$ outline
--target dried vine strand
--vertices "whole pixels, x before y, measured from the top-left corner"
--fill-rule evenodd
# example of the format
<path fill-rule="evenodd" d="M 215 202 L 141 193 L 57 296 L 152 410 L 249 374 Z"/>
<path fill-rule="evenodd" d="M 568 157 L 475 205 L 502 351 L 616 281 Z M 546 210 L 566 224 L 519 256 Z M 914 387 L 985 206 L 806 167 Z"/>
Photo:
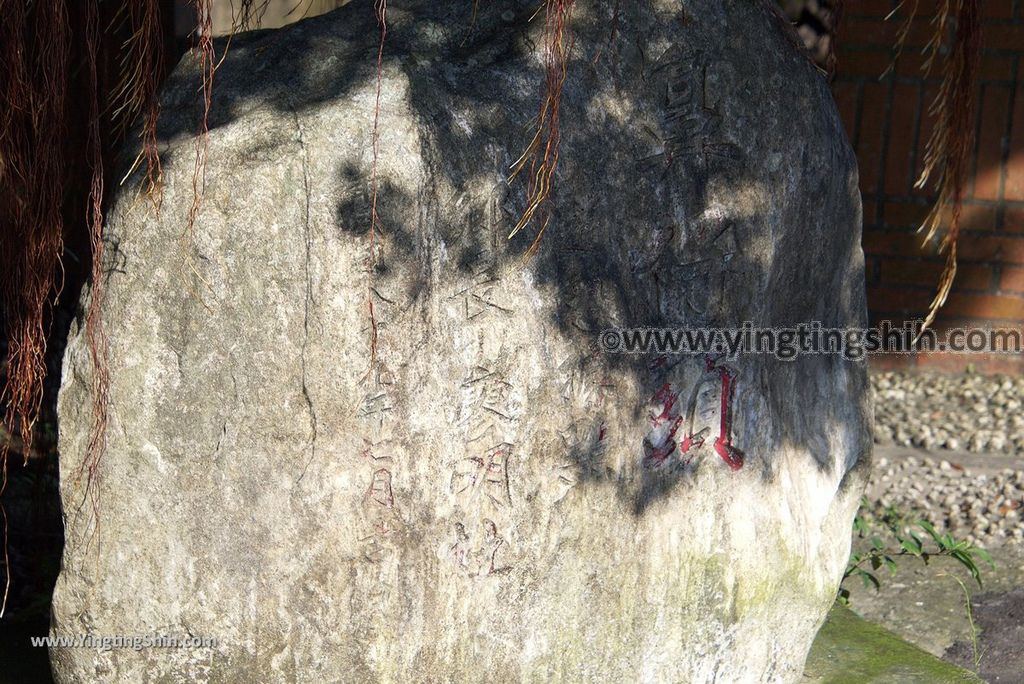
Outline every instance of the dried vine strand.
<path fill-rule="evenodd" d="M 122 3 L 116 11 L 113 24 L 126 24 L 130 33 L 120 52 L 118 81 L 108 98 L 113 106 L 111 117 L 119 137 L 125 137 L 129 127 L 142 118 L 141 138 L 142 146 L 127 175 L 131 175 L 140 165 L 145 164 L 146 172 L 141 188 L 145 195 L 158 207 L 161 199 L 162 170 L 157 146 L 156 127 L 159 116 L 158 86 L 163 76 L 163 49 L 164 39 L 159 0 L 136 0 Z M 87 46 L 87 50 L 100 50 L 101 34 Z M 99 84 L 98 79 L 93 84 L 98 97 Z M 97 59 L 98 51 L 85 60 Z"/>
<path fill-rule="evenodd" d="M 262 20 L 268 9 L 271 0 L 241 0 L 238 11 L 234 12 L 234 5 L 232 2 L 232 33 L 258 28 L 261 24 Z"/>
<path fill-rule="evenodd" d="M 63 199 L 70 171 L 63 152 L 68 128 L 68 93 L 71 70 L 67 47 L 72 39 L 67 6 L 63 0 L 35 3 L 0 0 L 4 21 L 0 23 L 0 63 L 5 64 L 0 84 L 0 206 L 5 227 L 0 233 L 0 296 L 8 341 L 6 379 L 0 395 L 5 423 L 21 442 L 24 460 L 33 451 L 34 431 L 44 396 L 49 303 L 64 283 L 60 275 L 64 230 Z M 7 515 L 3 510 L 5 573 L 5 588 L 0 613 L 5 612 L 11 578 L 7 555 Z M 10 442 L 0 443 L 0 496 L 6 489 Z"/>
<path fill-rule="evenodd" d="M 92 422 L 85 456 L 78 469 L 75 478 L 76 486 L 84 480 L 83 501 L 87 495 L 91 500 L 94 521 L 99 525 L 99 463 L 106 446 L 110 378 L 108 360 L 108 341 L 104 331 L 101 312 L 105 286 L 103 278 L 104 246 L 102 232 L 103 226 L 104 171 L 100 122 L 99 82 L 97 65 L 101 35 L 98 0 L 87 0 L 85 45 L 89 98 L 89 119 L 87 125 L 87 152 L 91 175 L 87 208 L 87 227 L 92 257 L 90 301 L 85 317 L 85 333 L 92 369 Z M 147 155 L 148 170 L 159 166 L 158 155 L 151 160 Z M 143 127 L 154 132 L 153 144 L 155 149 L 155 123 L 147 121 Z M 155 117 L 157 112 L 151 109 L 149 114 Z"/>
<path fill-rule="evenodd" d="M 527 257 L 535 254 L 551 219 L 549 200 L 559 159 L 561 102 L 572 45 L 569 26 L 574 0 L 546 0 L 544 7 L 545 21 L 543 57 L 545 78 L 544 93 L 534 135 L 522 156 L 513 164 L 509 178 L 509 183 L 529 166 L 528 176 L 527 205 L 519 220 L 508 236 L 509 240 L 536 220 L 540 224 L 533 241 L 527 251 Z"/>
<path fill-rule="evenodd" d="M 202 95 L 202 112 L 200 117 L 198 133 L 195 137 L 192 179 L 192 194 L 185 227 L 181 236 L 181 257 L 191 273 L 204 287 L 208 292 L 213 292 L 213 288 L 199 271 L 191 254 L 189 243 L 193 237 L 201 207 L 206 181 L 207 161 L 209 149 L 209 115 L 211 110 L 214 78 L 218 65 L 213 45 L 212 0 L 190 0 L 194 11 L 196 24 L 193 33 L 193 55 L 197 59 L 200 73 L 200 91 Z M 209 312 L 213 311 L 190 281 L 185 281 L 191 294 Z"/>
<path fill-rule="evenodd" d="M 932 325 L 951 292 L 957 272 L 958 241 L 960 237 L 962 207 L 975 135 L 973 123 L 981 46 L 980 0 L 941 0 L 932 21 L 932 32 L 922 52 L 926 56 L 921 69 L 928 75 L 940 57 L 943 61 L 941 86 L 927 113 L 936 121 L 927 144 L 922 171 L 914 187 L 925 188 L 932 179 L 938 196 L 919 229 L 924 234 L 923 245 L 927 245 L 937 236 L 941 235 L 938 252 L 946 258 L 937 289 L 917 338 Z M 917 0 L 899 32 L 895 51 L 898 58 L 902 50 L 918 8 Z M 945 47 L 950 29 L 954 33 L 948 52 Z"/>

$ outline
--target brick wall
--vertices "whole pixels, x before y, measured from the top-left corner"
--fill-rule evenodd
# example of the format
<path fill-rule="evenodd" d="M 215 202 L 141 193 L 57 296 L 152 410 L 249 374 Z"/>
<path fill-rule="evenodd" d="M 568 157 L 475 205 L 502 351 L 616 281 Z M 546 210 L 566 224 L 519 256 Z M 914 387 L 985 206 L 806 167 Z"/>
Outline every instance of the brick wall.
<path fill-rule="evenodd" d="M 867 259 L 869 308 L 872 321 L 922 319 L 935 292 L 943 262 L 933 245 L 922 247 L 922 235 L 915 232 L 935 197 L 931 192 L 912 187 L 921 170 L 931 122 L 926 112 L 938 89 L 940 73 L 923 78 L 921 48 L 931 36 L 931 0 L 922 0 L 895 71 L 879 79 L 891 61 L 900 20 L 883 20 L 897 3 L 886 0 L 848 0 L 838 35 L 838 68 L 833 91 L 851 141 L 857 151 L 864 204 L 864 247 Z M 1024 65 L 1024 0 L 987 0 L 982 3 L 983 45 L 975 123 L 977 135 L 965 208 L 957 281 L 938 321 L 937 329 L 966 325 L 986 325 L 1024 329 L 1024 89 L 1018 86 Z M 957 370 L 971 364 L 981 371 L 1024 372 L 1024 356 L 961 356 L 933 355 L 875 358 L 876 366 L 915 365 Z"/>

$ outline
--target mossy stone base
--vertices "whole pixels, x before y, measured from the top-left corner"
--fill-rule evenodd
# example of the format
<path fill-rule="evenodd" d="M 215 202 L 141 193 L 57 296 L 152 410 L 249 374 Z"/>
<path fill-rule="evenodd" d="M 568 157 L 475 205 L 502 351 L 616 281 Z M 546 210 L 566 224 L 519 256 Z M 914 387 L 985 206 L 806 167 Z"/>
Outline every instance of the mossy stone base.
<path fill-rule="evenodd" d="M 958 682 L 983 682 L 976 675 L 946 662 L 903 640 L 888 630 L 864 620 L 847 608 L 837 604 L 832 610 L 814 642 L 805 667 L 804 682 L 820 682 L 828 684 L 909 683 L 940 684 Z"/>

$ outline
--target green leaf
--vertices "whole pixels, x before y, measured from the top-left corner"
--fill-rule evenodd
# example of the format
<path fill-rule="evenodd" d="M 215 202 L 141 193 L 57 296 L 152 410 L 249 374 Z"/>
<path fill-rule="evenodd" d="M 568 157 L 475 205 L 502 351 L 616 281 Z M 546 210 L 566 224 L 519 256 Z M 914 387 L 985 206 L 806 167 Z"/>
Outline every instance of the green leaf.
<path fill-rule="evenodd" d="M 876 576 L 870 572 L 862 571 L 862 580 L 865 587 L 871 586 L 873 585 L 876 591 L 880 589 L 880 583 Z"/>
<path fill-rule="evenodd" d="M 917 520 L 917 525 L 921 528 L 938 544 L 942 546 L 941 536 L 930 522 L 923 519 Z"/>
<path fill-rule="evenodd" d="M 901 549 L 915 556 L 921 556 L 921 546 L 919 540 L 913 540 L 903 539 L 900 544 Z"/>
<path fill-rule="evenodd" d="M 972 547 L 971 551 L 974 555 L 981 559 L 990 565 L 993 570 L 997 567 L 996 566 L 990 554 L 984 549 L 976 547 Z"/>
<path fill-rule="evenodd" d="M 972 557 L 968 553 L 961 551 L 954 551 L 949 555 L 959 562 L 966 568 L 973 579 L 980 584 L 980 572 Z"/>

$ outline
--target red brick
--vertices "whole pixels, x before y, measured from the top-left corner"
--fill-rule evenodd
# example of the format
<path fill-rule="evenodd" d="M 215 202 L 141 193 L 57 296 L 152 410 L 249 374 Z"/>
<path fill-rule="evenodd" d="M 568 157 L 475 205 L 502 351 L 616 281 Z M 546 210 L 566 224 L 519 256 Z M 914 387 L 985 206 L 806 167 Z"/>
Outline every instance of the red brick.
<path fill-rule="evenodd" d="M 1022 130 L 1016 143 L 1020 147 L 1011 150 L 1005 171 L 1005 184 L 1004 199 L 1014 201 L 1024 200 L 1024 130 Z"/>
<path fill-rule="evenodd" d="M 958 256 L 960 260 L 965 261 L 990 262 L 995 261 L 1005 263 L 1024 264 L 1024 238 L 1007 236 L 991 235 L 962 235 L 958 245 Z"/>
<path fill-rule="evenodd" d="M 866 256 L 865 261 L 865 279 L 868 285 L 876 285 L 879 283 L 882 264 L 880 258 L 871 256 Z"/>
<path fill-rule="evenodd" d="M 1024 293 L 1024 268 L 1007 266 L 1003 268 L 999 287 L 1001 291 Z"/>
<path fill-rule="evenodd" d="M 889 128 L 889 137 L 887 153 L 885 181 L 885 191 L 890 194 L 901 195 L 908 194 L 913 184 L 912 171 L 913 134 L 920 87 L 901 84 L 894 85 L 893 102 L 888 122 Z"/>
<path fill-rule="evenodd" d="M 890 259 L 883 261 L 881 268 L 881 283 L 885 285 L 910 285 L 930 287 L 937 287 L 945 264 L 940 260 L 918 261 Z M 954 286 L 955 290 L 987 291 L 991 289 L 993 278 L 993 269 L 987 265 L 973 264 L 960 264 L 958 269 Z"/>
<path fill-rule="evenodd" d="M 976 172 L 973 186 L 973 197 L 983 199 L 999 199 L 1002 176 L 1002 151 L 1010 101 L 1010 88 L 1002 86 L 986 86 L 981 102 L 980 119 L 980 133 L 977 143 Z"/>
<path fill-rule="evenodd" d="M 886 232 L 875 230 L 865 232 L 863 236 L 863 246 L 865 253 L 877 255 L 914 256 L 929 256 L 932 255 L 921 248 L 922 236 L 912 232 Z"/>
<path fill-rule="evenodd" d="M 996 289 L 996 269 L 988 265 L 967 263 L 958 263 L 953 288 L 953 292 L 968 292 L 980 294 L 987 293 L 994 293 Z"/>
<path fill-rule="evenodd" d="M 895 68 L 897 75 L 911 78 L 927 80 L 938 84 L 941 80 L 941 69 L 935 68 L 939 65 L 933 62 L 932 68 L 929 72 L 925 72 L 924 68 L 926 61 L 926 57 L 919 49 L 904 49 L 900 54 L 896 62 Z"/>
<path fill-rule="evenodd" d="M 978 326 L 979 321 L 974 318 L 955 317 L 942 310 L 939 314 L 935 322 L 932 327 L 939 335 L 948 335 L 951 330 L 969 328 Z"/>
<path fill-rule="evenodd" d="M 876 226 L 879 220 L 878 210 L 879 208 L 878 204 L 873 199 L 867 199 L 862 197 L 863 215 L 863 220 L 864 226 L 869 227 Z"/>
<path fill-rule="evenodd" d="M 1004 215 L 1004 230 L 1011 232 L 1024 232 L 1024 207 L 1006 207 Z"/>
<path fill-rule="evenodd" d="M 924 168 L 927 146 L 934 128 L 935 121 L 934 117 L 923 112 L 917 145 L 916 167 L 914 173 L 914 182 L 918 180 Z M 935 196 L 934 183 L 938 180 L 937 175 L 933 173 L 929 178 L 925 188 L 913 188 L 912 195 L 930 197 Z M 923 102 L 923 111 L 927 112 L 938 94 L 939 86 L 930 84 L 925 87 Z"/>
<path fill-rule="evenodd" d="M 876 83 L 866 83 L 864 87 L 864 92 L 857 152 L 860 170 L 860 185 L 862 193 L 871 195 L 876 192 L 881 171 L 882 155 L 883 129 L 886 121 L 888 86 Z"/>
<path fill-rule="evenodd" d="M 918 229 L 931 210 L 931 204 L 888 201 L 883 205 L 883 219 L 886 226 L 893 227 Z"/>
<path fill-rule="evenodd" d="M 861 17 L 867 17 L 879 19 L 883 19 L 891 13 L 893 6 L 891 0 L 856 0 L 856 2 L 849 3 L 844 8 L 844 18 Z"/>
<path fill-rule="evenodd" d="M 1024 297 L 1009 295 L 977 294 L 958 292 L 954 291 L 949 297 L 942 310 L 945 315 L 967 317 L 978 319 L 998 319 L 1015 321 L 1024 319 Z"/>
<path fill-rule="evenodd" d="M 832 89 L 835 102 L 849 140 L 853 141 L 855 138 L 856 112 L 858 89 L 857 84 L 846 82 L 835 82 Z"/>
<path fill-rule="evenodd" d="M 1001 374 L 1008 375 L 1019 375 L 1024 374 L 1024 355 L 1016 354 L 975 354 L 970 356 L 970 364 L 974 372 L 987 375 Z"/>
<path fill-rule="evenodd" d="M 1014 79 L 1013 71 L 1014 57 L 999 55 L 983 55 L 980 61 L 979 70 L 979 76 L 982 81 L 998 80 L 1001 81 L 1010 81 Z"/>
<path fill-rule="evenodd" d="M 916 354 L 911 354 L 877 353 L 869 356 L 868 364 L 869 370 L 879 372 L 883 371 L 904 370 L 912 368 L 916 365 Z"/>
<path fill-rule="evenodd" d="M 982 30 L 982 40 L 984 48 L 1000 50 L 1020 50 L 1024 43 L 1024 26 L 1007 24 L 985 25 Z"/>
<path fill-rule="evenodd" d="M 991 291 L 994 279 L 994 271 L 990 266 L 981 264 L 966 264 L 958 264 L 958 268 L 954 285 L 954 289 L 968 291 Z"/>
<path fill-rule="evenodd" d="M 895 71 L 897 75 L 915 78 L 923 78 L 923 72 L 921 68 L 924 61 L 923 57 L 915 51 L 909 53 L 905 51 L 897 57 L 895 64 Z"/>
<path fill-rule="evenodd" d="M 894 22 L 886 22 L 879 18 L 860 18 L 853 15 L 845 18 L 840 25 L 837 38 L 840 44 L 845 45 L 875 44 L 888 47 L 892 45 L 898 29 Z"/>
<path fill-rule="evenodd" d="M 915 8 L 915 16 L 920 17 L 933 17 L 938 13 L 940 4 L 944 0 L 915 0 L 917 1 L 904 3 L 901 8 L 901 13 L 905 16 L 910 8 Z"/>
<path fill-rule="evenodd" d="M 888 21 L 872 18 L 849 17 L 844 19 L 840 26 L 838 36 L 839 44 L 854 45 L 878 45 L 890 48 L 895 46 L 905 21 L 905 16 L 895 16 Z M 931 22 L 925 15 L 919 14 L 911 23 L 904 43 L 905 47 L 921 47 L 927 44 L 933 33 Z"/>
<path fill-rule="evenodd" d="M 1012 0 L 988 0 L 982 4 L 982 16 L 983 20 L 992 19 L 1008 19 L 1013 18 L 1013 4 Z"/>
<path fill-rule="evenodd" d="M 923 318 L 934 296 L 934 288 L 913 288 L 905 286 L 881 286 L 867 288 L 867 299 L 869 307 L 873 310 L 895 313 L 912 318 L 918 317 Z"/>
<path fill-rule="evenodd" d="M 989 232 L 994 231 L 997 226 L 997 210 L 995 206 L 976 205 L 968 203 L 965 203 L 962 208 L 961 219 L 961 225 L 962 229 L 974 232 Z"/>
<path fill-rule="evenodd" d="M 906 285 L 931 286 L 938 282 L 938 277 L 942 269 L 941 263 L 936 263 L 928 261 L 914 261 L 892 258 L 886 258 L 881 265 L 881 277 L 880 284 L 885 285 Z"/>
<path fill-rule="evenodd" d="M 885 48 L 866 50 L 852 50 L 843 52 L 837 62 L 837 73 L 844 77 L 865 77 L 877 79 L 883 75 L 889 67 L 892 59 L 890 50 Z"/>
<path fill-rule="evenodd" d="M 1011 200 L 1024 200 L 1024 88 L 1020 88 L 1014 101 L 1014 106 L 1010 147 L 1006 172 L 1004 199 Z"/>
<path fill-rule="evenodd" d="M 906 321 L 923 321 L 928 313 L 936 293 L 936 287 L 923 288 L 904 286 L 900 287 L 886 286 L 867 289 L 868 305 L 873 311 L 873 321 L 888 320 L 897 328 Z M 992 309 L 986 310 L 978 302 L 995 296 L 975 293 L 960 293 L 951 295 L 945 306 L 938 313 L 936 321 L 932 327 L 940 332 L 955 327 L 969 327 L 978 325 L 992 317 Z M 1008 320 L 995 325 L 1009 325 Z M 1013 301 L 1013 297 L 1005 297 L 1009 301 Z M 1019 301 L 1024 305 L 1024 299 Z"/>
<path fill-rule="evenodd" d="M 968 371 L 985 375 L 1003 374 L 1014 375 L 1021 374 L 1024 369 L 1024 355 L 991 353 L 953 353 L 923 352 L 917 355 L 917 362 L 919 367 L 929 370 L 950 373 L 960 373 Z"/>
<path fill-rule="evenodd" d="M 962 373 L 978 361 L 980 355 L 975 354 L 940 352 L 926 352 L 922 351 L 915 355 L 918 368 L 925 370 L 950 374 Z"/>

